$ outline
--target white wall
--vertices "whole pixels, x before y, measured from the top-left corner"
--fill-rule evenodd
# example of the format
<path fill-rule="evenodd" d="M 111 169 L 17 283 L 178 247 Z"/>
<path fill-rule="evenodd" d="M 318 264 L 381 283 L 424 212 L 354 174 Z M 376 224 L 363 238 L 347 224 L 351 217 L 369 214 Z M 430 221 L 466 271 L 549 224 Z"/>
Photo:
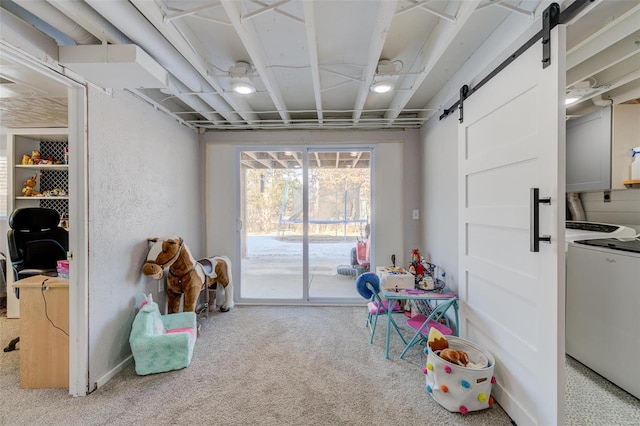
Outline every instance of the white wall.
<path fill-rule="evenodd" d="M 377 177 L 374 183 L 374 228 L 380 224 L 375 231 L 374 261 L 379 265 L 389 265 L 392 254 L 396 254 L 396 265 L 406 265 L 410 257 L 410 249 L 420 245 L 420 220 L 411 220 L 412 209 L 420 209 L 422 194 L 420 189 L 419 174 L 420 164 L 418 130 L 394 130 L 389 131 L 300 131 L 208 132 L 202 135 L 202 141 L 207 143 L 207 169 L 206 173 L 208 252 L 233 256 L 236 252 L 236 236 L 235 193 L 232 184 L 235 178 L 235 146 L 242 145 L 361 145 L 376 146 L 374 169 Z"/>
<path fill-rule="evenodd" d="M 586 216 L 587 221 L 607 223 L 620 224 L 632 227 L 636 229 L 640 232 L 640 189 L 611 190 L 610 202 L 604 203 L 604 194 L 602 191 L 581 193 L 580 196 Z"/>
<path fill-rule="evenodd" d="M 423 212 L 422 253 L 427 260 L 439 266 L 439 272 L 446 272 L 445 282 L 457 293 L 458 251 L 458 165 L 457 152 L 458 121 L 456 116 L 451 116 L 440 121 L 437 117 L 433 117 L 421 131 L 420 135 L 423 142 L 421 186 L 423 191 L 422 208 Z"/>
<path fill-rule="evenodd" d="M 134 300 L 139 293 L 152 293 L 157 300 L 158 282 L 140 274 L 148 251 L 146 237 L 180 235 L 196 257 L 204 255 L 204 202 L 200 199 L 203 192 L 202 149 L 198 142 L 197 134 L 125 91 L 117 91 L 111 96 L 89 88 L 88 99 L 89 243 L 89 314 L 90 340 L 89 344 L 90 388 L 96 382 L 100 384 L 109 378 L 112 370 L 130 356 L 129 334 L 134 314 Z M 159 305 L 164 305 L 162 296 Z"/>

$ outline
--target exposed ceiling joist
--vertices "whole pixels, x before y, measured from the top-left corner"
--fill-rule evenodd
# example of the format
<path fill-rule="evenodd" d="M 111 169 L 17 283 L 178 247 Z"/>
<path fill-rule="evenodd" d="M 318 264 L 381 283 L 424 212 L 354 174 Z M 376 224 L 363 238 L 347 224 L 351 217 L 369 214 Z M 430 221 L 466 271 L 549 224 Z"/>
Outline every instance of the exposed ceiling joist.
<path fill-rule="evenodd" d="M 405 80 L 410 82 L 410 87 L 397 91 L 390 105 L 391 110 L 384 114 L 385 119 L 390 120 L 395 120 L 400 114 L 420 86 L 425 80 L 455 39 L 456 35 L 461 31 L 465 24 L 471 17 L 478 6 L 479 2 L 462 2 L 458 11 L 455 24 L 449 23 L 442 23 L 436 27 L 429 37 L 409 71 L 418 75 L 408 75 Z"/>
<path fill-rule="evenodd" d="M 221 3 L 218 1 L 210 3 L 178 12 L 165 15 L 163 18 L 163 22 L 168 23 L 176 19 L 183 18 L 183 17 L 195 15 L 196 13 L 216 7 L 221 6 Z"/>
<path fill-rule="evenodd" d="M 422 127 L 434 112 L 450 105 L 460 86 L 474 82 L 511 52 L 514 42 L 539 30 L 539 22 L 527 24 L 527 18 L 538 17 L 554 0 L 352 0 L 330 1 L 304 0 L 48 0 L 0 1 L 3 42 L 13 46 L 30 46 L 23 51 L 61 72 L 97 84 L 57 63 L 57 44 L 84 43 L 83 31 L 76 32 L 72 26 L 87 30 L 91 44 L 136 44 L 167 70 L 170 83 L 167 88 L 128 89 L 184 124 L 199 131 L 220 130 L 321 129 L 402 129 Z M 637 95 L 640 39 L 640 3 L 635 0 L 591 0 L 567 24 L 567 39 L 569 43 L 567 82 L 574 92 L 588 86 L 587 94 L 621 102 Z M 371 83 L 385 78 L 376 73 L 393 78 L 396 90 L 384 95 L 370 91 Z M 255 91 L 243 95 L 231 90 L 239 78 L 254 84 Z M 569 107 L 572 115 L 595 105 L 587 98 Z M 250 63 L 243 75 L 231 77 L 231 70 L 239 62 Z M 398 65 L 393 71 L 376 69 L 382 59 Z M 58 13 L 46 13 L 52 6 L 70 19 L 57 19 Z M 28 97 L 28 81 L 16 92 Z M 294 164 L 293 158 L 279 156 L 283 164 Z M 574 4 L 573 0 L 559 2 L 564 10 Z M 359 167 L 363 160 L 348 159 L 348 163 Z M 274 157 L 260 157 L 282 167 Z M 312 163 L 327 163 L 320 154 Z M 20 7 L 18 3 L 31 8 L 35 15 Z M 63 34 L 77 34 L 73 41 Z M 59 105 L 52 105 L 52 111 L 61 109 Z M 14 98 L 11 109 L 17 109 Z"/>
<path fill-rule="evenodd" d="M 640 2 L 637 6 L 631 9 L 618 18 L 610 21 L 601 29 L 579 43 L 567 51 L 566 68 L 569 70 L 582 62 L 613 45 L 628 36 L 637 31 L 640 20 Z"/>
<path fill-rule="evenodd" d="M 285 124 L 289 124 L 290 116 L 287 107 L 279 87 L 275 82 L 276 78 L 271 68 L 267 68 L 268 62 L 261 48 L 260 38 L 253 27 L 250 22 L 242 22 L 241 3 L 234 0 L 221 0 L 226 12 L 230 19 L 236 32 L 241 40 L 249 55 L 252 63 L 258 72 L 279 113 L 282 120 Z"/>
<path fill-rule="evenodd" d="M 305 24 L 309 54 L 308 54 L 311 67 L 312 81 L 318 122 L 321 126 L 323 122 L 322 96 L 318 55 L 317 44 L 317 37 L 315 23 L 315 15 L 313 2 L 309 0 L 304 0 L 303 2 L 305 18 Z"/>
<path fill-rule="evenodd" d="M 354 123 L 358 123 L 361 117 L 364 106 L 366 102 L 370 87 L 375 76 L 378 64 L 393 18 L 397 2 L 396 0 L 390 1 L 380 2 L 375 24 L 372 31 L 373 36 L 369 45 L 367 65 L 364 71 L 364 83 L 359 87 L 354 106 L 354 112 L 352 116 Z"/>

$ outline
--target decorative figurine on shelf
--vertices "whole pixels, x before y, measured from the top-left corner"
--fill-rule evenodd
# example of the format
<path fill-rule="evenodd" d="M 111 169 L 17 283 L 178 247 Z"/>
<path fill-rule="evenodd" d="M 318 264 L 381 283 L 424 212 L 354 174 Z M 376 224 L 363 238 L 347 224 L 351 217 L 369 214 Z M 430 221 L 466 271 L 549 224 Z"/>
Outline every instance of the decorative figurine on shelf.
<path fill-rule="evenodd" d="M 33 164 L 33 160 L 30 154 L 23 154 L 21 161 L 21 165 L 31 165 Z"/>
<path fill-rule="evenodd" d="M 31 156 L 33 163 L 31 164 L 40 164 L 42 161 L 41 155 L 39 151 L 37 150 L 33 150 Z"/>
<path fill-rule="evenodd" d="M 40 192 L 34 189 L 37 183 L 37 174 L 34 174 L 31 178 L 27 179 L 28 180 L 24 183 L 24 187 L 22 190 L 22 194 L 27 197 L 40 196 L 41 194 Z"/>

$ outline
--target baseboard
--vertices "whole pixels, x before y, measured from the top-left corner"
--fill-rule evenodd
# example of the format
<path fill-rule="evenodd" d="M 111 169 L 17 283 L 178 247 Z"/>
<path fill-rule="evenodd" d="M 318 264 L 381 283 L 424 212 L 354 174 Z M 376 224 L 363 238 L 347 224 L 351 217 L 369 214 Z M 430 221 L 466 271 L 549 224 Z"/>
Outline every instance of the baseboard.
<path fill-rule="evenodd" d="M 497 384 L 494 384 L 492 390 L 492 395 L 497 403 L 501 406 L 514 423 L 519 425 L 536 424 L 536 419 L 524 410 L 522 406 L 516 401 L 512 397 L 507 391 Z"/>
<path fill-rule="evenodd" d="M 120 372 L 129 364 L 133 361 L 133 356 L 129 355 L 128 357 L 96 381 L 94 390 L 100 388 L 116 375 Z"/>

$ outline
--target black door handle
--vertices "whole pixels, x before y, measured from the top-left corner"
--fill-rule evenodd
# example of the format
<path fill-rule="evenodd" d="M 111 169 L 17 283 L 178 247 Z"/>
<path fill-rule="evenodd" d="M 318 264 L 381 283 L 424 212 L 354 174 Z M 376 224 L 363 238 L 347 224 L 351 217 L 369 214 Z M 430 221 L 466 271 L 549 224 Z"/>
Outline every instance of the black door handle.
<path fill-rule="evenodd" d="M 551 235 L 539 235 L 539 205 L 542 204 L 551 205 L 551 197 L 543 198 L 539 198 L 539 188 L 530 188 L 530 252 L 539 252 L 539 243 L 542 241 L 549 243 L 551 242 Z"/>

